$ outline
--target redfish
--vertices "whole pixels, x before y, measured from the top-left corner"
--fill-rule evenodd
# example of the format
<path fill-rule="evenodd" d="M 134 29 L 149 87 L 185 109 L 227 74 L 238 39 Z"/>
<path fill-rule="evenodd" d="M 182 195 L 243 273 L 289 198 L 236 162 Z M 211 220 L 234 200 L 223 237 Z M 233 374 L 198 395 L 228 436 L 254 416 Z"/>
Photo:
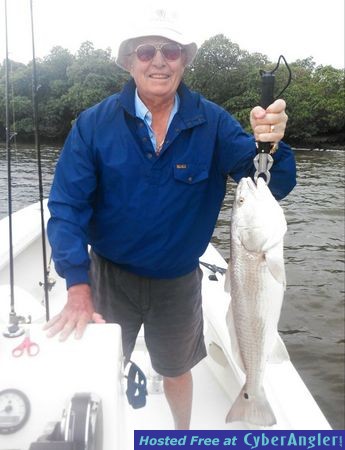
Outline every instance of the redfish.
<path fill-rule="evenodd" d="M 225 282 L 226 290 L 230 291 L 231 297 L 227 320 L 230 336 L 233 335 L 234 326 L 246 379 L 244 385 L 226 417 L 226 422 L 242 421 L 261 426 L 273 426 L 276 422 L 276 418 L 267 398 L 263 384 L 266 364 L 269 359 L 278 362 L 289 358 L 287 351 L 278 334 L 277 328 L 281 310 L 286 282 L 283 254 L 283 238 L 288 229 L 283 210 L 273 196 L 263 179 L 259 178 L 256 185 L 251 178 L 243 178 L 238 185 L 232 211 L 230 259 Z"/>

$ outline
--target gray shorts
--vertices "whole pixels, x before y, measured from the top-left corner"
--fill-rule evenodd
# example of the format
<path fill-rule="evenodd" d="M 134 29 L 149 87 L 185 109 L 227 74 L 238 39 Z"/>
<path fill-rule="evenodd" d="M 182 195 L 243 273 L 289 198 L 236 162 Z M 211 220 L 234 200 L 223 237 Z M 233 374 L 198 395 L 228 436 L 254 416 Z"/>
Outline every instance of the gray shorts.
<path fill-rule="evenodd" d="M 206 351 L 203 333 L 203 323 L 201 293 L 202 272 L 200 268 L 184 276 L 173 279 L 158 279 L 142 277 L 126 271 L 91 251 L 91 266 L 90 271 L 92 292 L 96 311 L 102 314 L 107 322 L 120 324 L 122 331 L 122 343 L 125 357 L 128 361 L 134 347 L 137 336 L 142 324 L 144 324 L 145 341 L 149 352 L 153 368 L 161 375 L 172 377 L 181 375 L 188 371 L 202 359 L 206 356 Z"/>

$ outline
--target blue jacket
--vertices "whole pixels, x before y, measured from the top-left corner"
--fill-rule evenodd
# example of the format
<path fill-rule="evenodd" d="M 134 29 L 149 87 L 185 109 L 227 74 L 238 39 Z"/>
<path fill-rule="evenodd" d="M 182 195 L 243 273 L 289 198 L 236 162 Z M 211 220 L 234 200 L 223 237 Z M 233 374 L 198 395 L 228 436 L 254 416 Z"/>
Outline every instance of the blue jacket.
<path fill-rule="evenodd" d="M 48 233 L 57 272 L 66 279 L 67 285 L 89 282 L 88 271 L 89 267 L 88 244 L 100 255 L 139 275 L 160 278 L 174 278 L 188 273 L 196 267 L 211 238 L 225 193 L 228 174 L 237 182 L 243 177 L 254 175 L 253 160 L 256 153 L 255 142 L 229 113 L 200 95 L 190 91 L 182 82 L 179 88 L 180 106 L 171 123 L 160 156 L 156 156 L 144 122 L 135 116 L 134 97 L 135 85 L 132 79 L 120 93 L 111 96 L 81 114 L 69 134 L 58 162 L 48 204 L 51 214 L 48 226 Z M 282 143 L 275 154 L 271 177 L 270 188 L 277 199 L 284 198 L 295 185 L 295 163 L 293 153 L 287 145 Z"/>

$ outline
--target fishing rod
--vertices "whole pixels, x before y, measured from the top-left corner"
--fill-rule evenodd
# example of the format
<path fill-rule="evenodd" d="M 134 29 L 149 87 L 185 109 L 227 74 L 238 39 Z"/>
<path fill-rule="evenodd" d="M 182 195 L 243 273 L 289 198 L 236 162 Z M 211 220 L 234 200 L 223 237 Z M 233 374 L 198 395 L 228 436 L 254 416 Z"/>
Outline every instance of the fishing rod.
<path fill-rule="evenodd" d="M 11 132 L 10 125 L 9 102 L 10 104 L 9 81 L 9 62 L 8 39 L 8 25 L 7 0 L 4 0 L 5 32 L 5 126 L 7 165 L 7 179 L 8 201 L 8 224 L 9 246 L 9 267 L 10 289 L 10 303 L 9 324 L 7 328 L 3 331 L 3 335 L 10 338 L 17 337 L 24 333 L 24 328 L 19 327 L 19 323 L 25 322 L 25 318 L 16 314 L 15 307 L 14 278 L 14 264 L 13 241 L 12 200 L 12 161 L 11 142 L 15 137 L 17 133 L 15 131 Z M 13 99 L 13 84 L 12 86 L 12 101 Z M 13 119 L 14 117 L 14 106 L 13 108 Z"/>
<path fill-rule="evenodd" d="M 7 165 L 7 178 L 8 200 L 8 210 L 9 254 L 9 265 L 10 287 L 10 306 L 9 323 L 14 325 L 16 316 L 14 298 L 14 266 L 13 262 L 14 258 L 13 253 L 13 235 L 12 212 L 12 181 L 11 158 L 11 134 L 10 129 L 9 106 L 9 64 L 8 41 L 7 5 L 7 0 L 4 1 L 5 12 L 5 127 L 6 143 Z"/>
<path fill-rule="evenodd" d="M 37 90 L 38 92 L 37 80 L 37 74 L 35 50 L 34 22 L 33 17 L 33 2 L 30 0 L 31 31 L 32 45 L 32 93 L 33 115 L 33 121 L 35 144 L 37 155 L 38 170 L 39 190 L 40 213 L 41 221 L 42 252 L 43 254 L 43 266 L 44 280 L 42 284 L 44 289 L 44 299 L 46 315 L 46 319 L 48 322 L 50 316 L 49 309 L 49 296 L 48 292 L 50 287 L 48 275 L 49 275 L 46 252 L 45 225 L 43 200 L 44 202 L 43 191 L 42 171 L 41 154 L 39 135 L 38 111 Z"/>

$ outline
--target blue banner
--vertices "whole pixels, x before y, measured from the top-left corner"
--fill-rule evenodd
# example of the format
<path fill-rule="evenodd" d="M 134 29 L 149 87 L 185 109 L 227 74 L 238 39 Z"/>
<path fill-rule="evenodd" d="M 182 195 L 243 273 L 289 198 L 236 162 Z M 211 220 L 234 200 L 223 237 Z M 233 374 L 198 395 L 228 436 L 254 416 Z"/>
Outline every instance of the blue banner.
<path fill-rule="evenodd" d="M 217 431 L 215 430 L 193 430 L 185 431 L 163 430 L 135 430 L 135 446 L 134 450 L 175 449 L 210 450 L 230 449 L 241 450 L 287 450 L 301 449 L 306 450 L 312 449 L 323 450 L 328 450 L 342 449 L 345 442 L 345 433 L 343 430 L 311 431 L 293 431 L 271 430 L 260 431 L 226 430 Z"/>

